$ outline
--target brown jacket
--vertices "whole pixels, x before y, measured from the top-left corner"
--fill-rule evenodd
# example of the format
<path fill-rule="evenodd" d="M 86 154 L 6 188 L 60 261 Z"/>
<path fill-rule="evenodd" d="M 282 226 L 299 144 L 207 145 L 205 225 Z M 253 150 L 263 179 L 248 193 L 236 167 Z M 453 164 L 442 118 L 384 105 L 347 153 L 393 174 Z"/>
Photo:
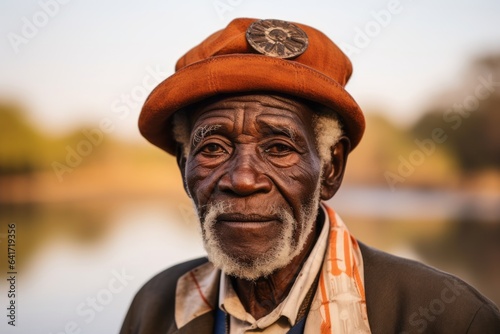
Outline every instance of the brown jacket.
<path fill-rule="evenodd" d="M 463 333 L 500 334 L 500 313 L 496 306 L 472 287 L 458 278 L 420 263 L 388 254 L 359 243 L 363 258 L 368 318 L 372 334 L 403 333 L 443 333 L 458 334 Z M 207 313 L 196 318 L 185 326 L 179 329 L 175 326 L 174 315 L 176 283 L 179 277 L 188 271 L 206 262 L 207 258 L 200 258 L 171 267 L 154 277 L 142 287 L 135 297 L 126 316 L 120 334 L 190 333 L 195 334 L 213 333 L 214 312 Z"/>

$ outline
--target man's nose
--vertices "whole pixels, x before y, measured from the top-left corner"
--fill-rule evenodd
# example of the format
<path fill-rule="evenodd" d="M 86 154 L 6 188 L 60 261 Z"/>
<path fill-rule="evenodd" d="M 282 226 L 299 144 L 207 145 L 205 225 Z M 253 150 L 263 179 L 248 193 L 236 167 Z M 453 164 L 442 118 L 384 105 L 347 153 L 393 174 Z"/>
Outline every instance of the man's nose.
<path fill-rule="evenodd" d="M 242 152 L 233 156 L 225 174 L 219 181 L 218 187 L 221 191 L 233 193 L 240 196 L 246 196 L 261 192 L 265 193 L 270 191 L 272 187 L 272 183 L 268 176 L 262 172 L 262 162 L 259 162 L 252 153 L 244 153 Z"/>

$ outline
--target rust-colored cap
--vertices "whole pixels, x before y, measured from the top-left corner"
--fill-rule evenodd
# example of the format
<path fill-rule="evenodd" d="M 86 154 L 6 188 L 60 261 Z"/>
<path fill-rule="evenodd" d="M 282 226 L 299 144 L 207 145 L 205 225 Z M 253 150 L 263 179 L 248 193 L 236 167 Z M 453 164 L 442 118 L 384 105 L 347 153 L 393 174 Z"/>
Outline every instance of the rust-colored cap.
<path fill-rule="evenodd" d="M 359 106 L 344 88 L 352 72 L 352 65 L 346 55 L 323 33 L 306 25 L 276 20 L 260 20 L 245 18 L 238 18 L 229 23 L 227 27 L 213 34 L 178 60 L 175 73 L 162 82 L 151 92 L 142 109 L 139 119 L 139 129 L 143 136 L 150 142 L 171 154 L 175 154 L 175 142 L 172 135 L 171 116 L 177 111 L 189 105 L 217 95 L 232 93 L 255 92 L 268 92 L 281 93 L 317 102 L 336 111 L 342 119 L 345 133 L 351 140 L 351 150 L 358 144 L 364 132 L 365 122 L 363 114 Z M 305 41 L 302 32 L 306 35 Z"/>

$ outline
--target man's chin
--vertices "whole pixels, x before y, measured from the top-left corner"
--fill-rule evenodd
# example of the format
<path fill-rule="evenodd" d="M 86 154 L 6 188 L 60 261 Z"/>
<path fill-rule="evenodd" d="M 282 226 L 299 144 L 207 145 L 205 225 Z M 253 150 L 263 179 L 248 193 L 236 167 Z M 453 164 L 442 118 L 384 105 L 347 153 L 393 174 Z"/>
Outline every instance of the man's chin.
<path fill-rule="evenodd" d="M 283 268 L 291 262 L 291 257 L 282 253 L 281 256 L 261 256 L 257 257 L 245 256 L 240 258 L 233 255 L 230 255 L 222 251 L 212 251 L 207 249 L 210 262 L 217 268 L 227 275 L 247 280 L 255 280 L 261 277 L 266 277 L 278 270 Z"/>
<path fill-rule="evenodd" d="M 209 255 L 210 260 L 214 265 L 215 267 L 221 270 L 224 274 L 246 280 L 250 281 L 254 281 L 262 277 L 266 277 L 278 270 L 285 267 L 289 263 L 284 263 L 280 265 L 266 266 L 258 265 L 256 260 L 254 261 L 250 261 L 246 259 L 242 261 L 226 262 L 220 263 L 216 260 L 212 260 Z"/>

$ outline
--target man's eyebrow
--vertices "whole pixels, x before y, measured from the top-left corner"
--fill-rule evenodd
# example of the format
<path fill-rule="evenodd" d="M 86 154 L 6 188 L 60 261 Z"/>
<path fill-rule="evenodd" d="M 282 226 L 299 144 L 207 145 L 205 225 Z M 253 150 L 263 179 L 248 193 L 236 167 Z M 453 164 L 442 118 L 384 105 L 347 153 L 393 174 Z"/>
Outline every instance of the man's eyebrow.
<path fill-rule="evenodd" d="M 219 124 L 211 124 L 209 125 L 199 126 L 194 132 L 193 137 L 192 144 L 195 145 L 202 141 L 205 137 L 206 136 L 212 132 L 217 130 L 223 126 Z"/>
<path fill-rule="evenodd" d="M 288 126 L 269 123 L 261 120 L 257 120 L 256 122 L 264 129 L 268 129 L 271 133 L 284 135 L 289 138 L 290 138 L 294 143 L 297 136 L 297 132 L 292 127 Z"/>

